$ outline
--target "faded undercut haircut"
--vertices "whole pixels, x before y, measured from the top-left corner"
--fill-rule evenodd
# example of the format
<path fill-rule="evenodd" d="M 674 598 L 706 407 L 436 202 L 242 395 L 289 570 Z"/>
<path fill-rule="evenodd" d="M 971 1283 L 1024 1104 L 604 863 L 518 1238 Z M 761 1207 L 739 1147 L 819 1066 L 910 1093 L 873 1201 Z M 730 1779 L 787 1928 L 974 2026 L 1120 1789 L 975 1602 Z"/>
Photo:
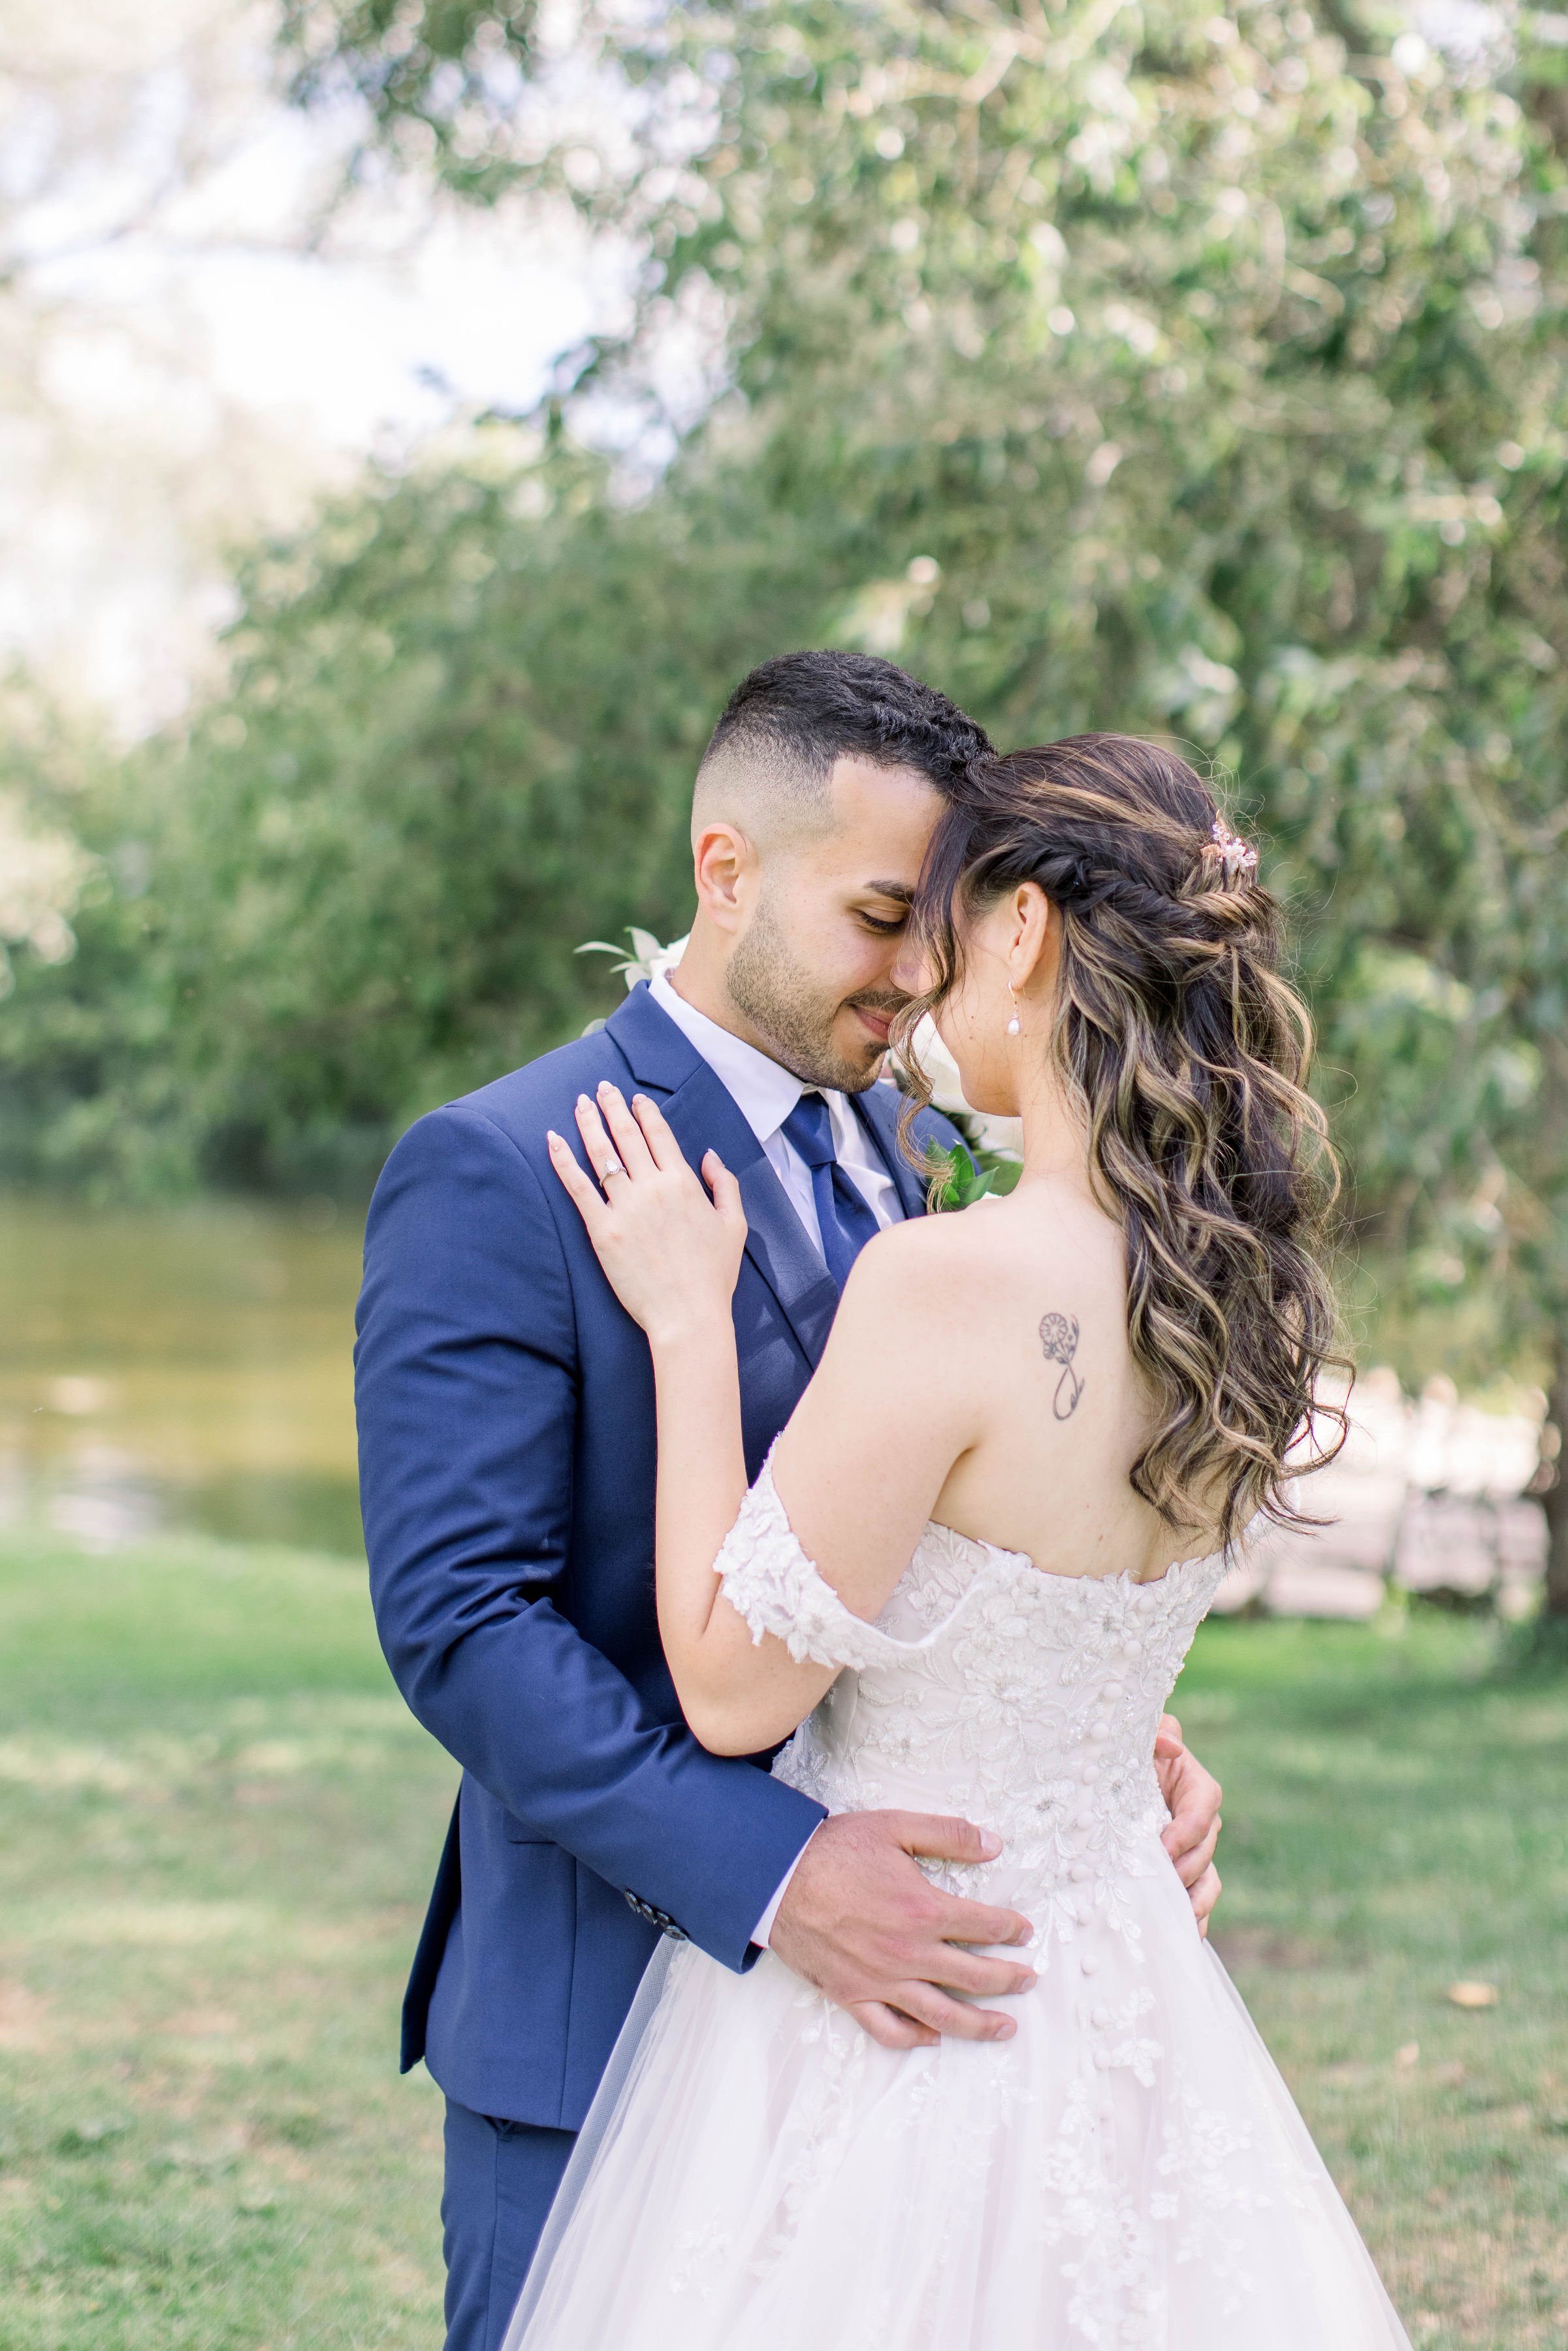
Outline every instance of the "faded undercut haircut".
<path fill-rule="evenodd" d="M 945 799 L 950 799 L 971 764 L 992 751 L 987 735 L 944 695 L 884 659 L 842 651 L 805 651 L 777 657 L 754 669 L 734 692 L 717 723 L 699 767 L 694 796 L 694 831 L 719 819 L 737 821 L 761 845 L 831 821 L 831 779 L 835 762 L 841 757 L 861 757 L 884 765 L 907 767 L 924 775 Z"/>

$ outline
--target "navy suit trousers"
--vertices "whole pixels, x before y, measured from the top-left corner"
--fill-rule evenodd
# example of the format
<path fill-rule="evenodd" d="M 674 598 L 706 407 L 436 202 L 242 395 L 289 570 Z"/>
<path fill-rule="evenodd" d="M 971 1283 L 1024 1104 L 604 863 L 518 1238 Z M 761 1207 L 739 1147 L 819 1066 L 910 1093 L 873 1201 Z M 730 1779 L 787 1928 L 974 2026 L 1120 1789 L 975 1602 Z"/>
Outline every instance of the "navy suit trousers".
<path fill-rule="evenodd" d="M 498 2351 L 575 2139 L 573 2132 L 481 2116 L 448 2099 L 445 2124 L 445 2177 L 442 2209 L 447 2271 L 445 2351 Z"/>

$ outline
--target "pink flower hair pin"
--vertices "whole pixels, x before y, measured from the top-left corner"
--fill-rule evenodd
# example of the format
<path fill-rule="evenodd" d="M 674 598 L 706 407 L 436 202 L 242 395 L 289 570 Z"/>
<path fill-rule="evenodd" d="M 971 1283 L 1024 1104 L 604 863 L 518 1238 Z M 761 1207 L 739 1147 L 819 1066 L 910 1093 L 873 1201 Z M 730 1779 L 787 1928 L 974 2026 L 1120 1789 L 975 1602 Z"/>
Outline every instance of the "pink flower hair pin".
<path fill-rule="evenodd" d="M 1256 849 L 1231 831 L 1221 816 L 1216 814 L 1212 829 L 1212 842 L 1223 869 L 1224 880 L 1228 885 L 1242 876 L 1250 877 L 1258 869 L 1259 858 Z"/>

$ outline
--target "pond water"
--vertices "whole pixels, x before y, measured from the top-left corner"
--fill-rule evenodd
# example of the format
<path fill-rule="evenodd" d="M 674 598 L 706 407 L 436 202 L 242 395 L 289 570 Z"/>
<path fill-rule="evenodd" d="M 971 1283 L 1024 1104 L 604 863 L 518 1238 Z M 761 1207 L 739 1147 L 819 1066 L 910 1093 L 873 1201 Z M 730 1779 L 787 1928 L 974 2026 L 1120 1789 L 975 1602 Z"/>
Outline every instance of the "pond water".
<path fill-rule="evenodd" d="M 76 1204 L 0 1196 L 0 1517 L 39 1517 L 89 1546 L 106 1548 L 167 1528 L 198 1531 L 233 1541 L 277 1541 L 354 1556 L 361 1548 L 356 1486 L 350 1355 L 363 1219 L 322 1199 L 280 1208 L 217 1201 L 171 1210 L 92 1212 Z"/>
<path fill-rule="evenodd" d="M 168 1528 L 361 1556 L 351 1378 L 352 1317 L 360 1274 L 363 1218 L 322 1198 L 281 1207 L 212 1200 L 176 1210 L 93 1213 L 76 1204 L 0 1194 L 0 1520 L 43 1520 L 88 1547 L 108 1549 Z M 1545 1538 L 1539 1503 L 1520 1499 L 1539 1462 L 1542 1396 L 1512 1415 L 1477 1411 L 1435 1383 L 1418 1404 L 1403 1397 L 1392 1373 L 1364 1376 L 1353 1406 L 1354 1441 L 1312 1498 L 1329 1525 L 1276 1547 L 1230 1601 L 1251 1604 L 1262 1576 L 1270 1606 L 1283 1613 L 1369 1614 L 1381 1604 L 1386 1574 L 1415 1591 L 1494 1592 L 1522 1605 L 1540 1576 Z"/>

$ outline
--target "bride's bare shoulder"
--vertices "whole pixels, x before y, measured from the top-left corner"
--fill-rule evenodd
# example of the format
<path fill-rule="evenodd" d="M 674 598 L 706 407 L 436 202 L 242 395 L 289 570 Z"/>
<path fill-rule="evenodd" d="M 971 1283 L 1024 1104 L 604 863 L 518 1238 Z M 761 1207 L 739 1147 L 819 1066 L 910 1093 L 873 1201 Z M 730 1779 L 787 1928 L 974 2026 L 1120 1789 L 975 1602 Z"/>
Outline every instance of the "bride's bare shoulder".
<path fill-rule="evenodd" d="M 1072 1204 L 1055 1204 L 1040 1186 L 1032 1199 L 982 1199 L 970 1208 L 943 1216 L 913 1216 L 901 1225 L 890 1225 L 862 1250 L 850 1281 L 868 1289 L 886 1283 L 917 1283 L 919 1289 L 1015 1270 L 1020 1257 L 1053 1256 L 1056 1250 L 1079 1250 L 1083 1245 L 1083 1217 L 1072 1212 Z"/>
<path fill-rule="evenodd" d="M 870 1241 L 858 1257 L 846 1296 L 859 1284 L 862 1288 L 943 1281 L 949 1272 L 975 1258 L 974 1237 L 959 1229 L 970 1222 L 968 1214 L 928 1214 L 889 1226 Z"/>
<path fill-rule="evenodd" d="M 1078 1195 L 1040 1185 L 1026 1198 L 984 1200 L 961 1212 L 925 1216 L 887 1228 L 862 1249 L 845 1293 L 846 1308 L 859 1297 L 883 1313 L 894 1297 L 914 1305 L 950 1302 L 956 1294 L 972 1305 L 979 1294 L 998 1285 L 1013 1294 L 1020 1275 L 1071 1270 L 1081 1275 L 1102 1270 L 1112 1274 L 1121 1257 L 1120 1238 L 1106 1219 Z"/>

